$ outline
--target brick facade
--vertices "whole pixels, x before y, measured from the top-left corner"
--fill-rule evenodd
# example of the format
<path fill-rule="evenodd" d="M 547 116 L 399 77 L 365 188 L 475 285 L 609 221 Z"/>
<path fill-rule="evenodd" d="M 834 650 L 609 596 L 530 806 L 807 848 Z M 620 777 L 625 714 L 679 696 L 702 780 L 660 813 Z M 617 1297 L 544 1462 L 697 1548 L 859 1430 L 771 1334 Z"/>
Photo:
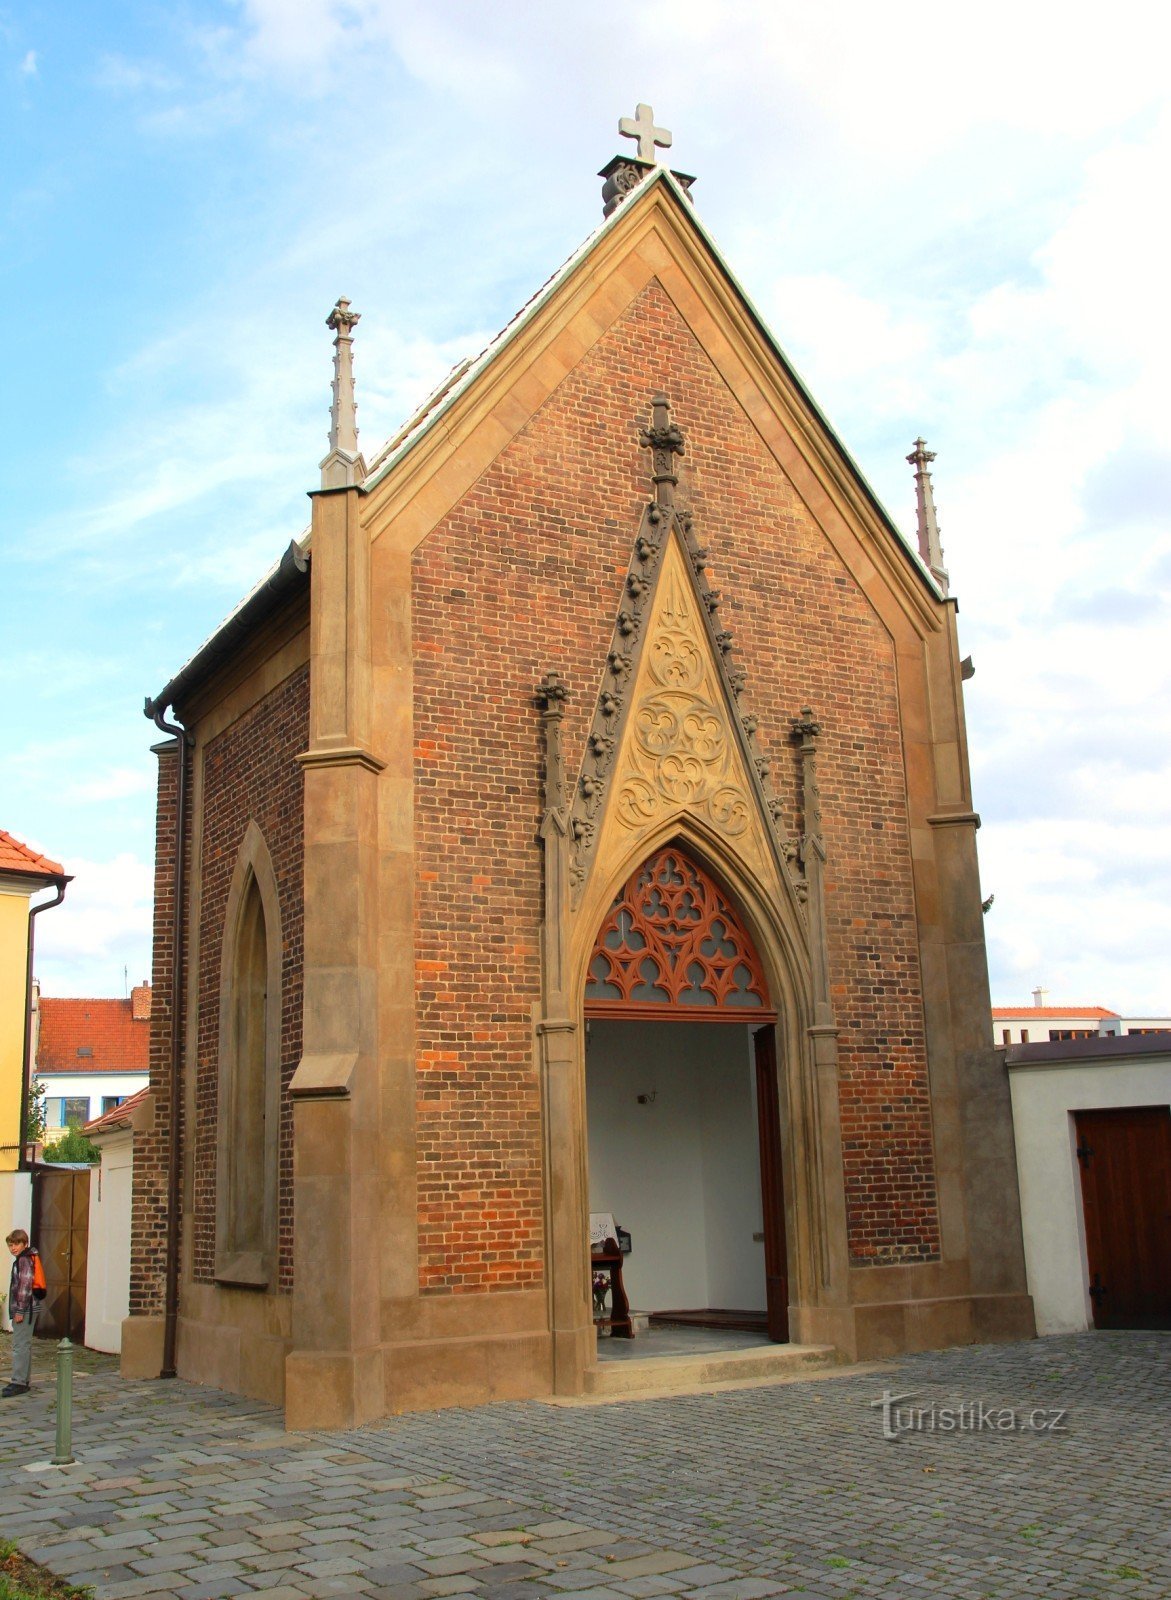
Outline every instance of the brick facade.
<path fill-rule="evenodd" d="M 790 716 L 810 704 L 824 726 L 818 761 L 828 862 L 826 894 L 834 1005 L 839 1025 L 841 1105 L 850 1255 L 859 1264 L 935 1259 L 939 1241 L 920 977 L 894 649 L 888 634 L 659 286 L 652 282 L 416 552 L 414 570 L 418 1121 L 421 1288 L 431 1294 L 535 1287 L 543 1273 L 540 1098 L 532 1051 L 532 1006 L 539 993 L 540 855 L 538 851 L 540 730 L 531 702 L 535 682 L 552 667 L 572 688 L 562 734 L 571 772 L 580 759 L 649 482 L 649 458 L 637 443 L 655 389 L 664 388 L 687 441 L 677 499 L 692 509 L 749 684 L 745 702 L 760 718 L 759 738 L 797 827 L 797 769 L 787 730 Z"/>
<path fill-rule="evenodd" d="M 199 911 L 198 1034 L 193 1144 L 194 1202 L 191 1222 L 195 1279 L 209 1282 L 214 1277 L 220 1012 L 219 995 L 226 904 L 241 844 L 250 821 L 255 821 L 265 839 L 277 881 L 283 941 L 281 1060 L 281 1121 L 279 1143 L 278 1288 L 286 1293 L 292 1288 L 292 1115 L 286 1089 L 301 1054 L 303 936 L 303 834 L 302 771 L 294 758 L 306 748 L 308 736 L 309 672 L 302 666 L 205 746 L 203 753 L 203 795 L 200 849 L 202 890 Z"/>
<path fill-rule="evenodd" d="M 133 1316 L 157 1316 L 164 1312 L 166 1255 L 168 1143 L 171 1067 L 175 838 L 178 792 L 178 744 L 159 747 L 156 822 L 153 927 L 152 1004 L 149 1058 L 150 1087 L 149 1118 L 139 1114 L 134 1141 L 129 1312 Z"/>

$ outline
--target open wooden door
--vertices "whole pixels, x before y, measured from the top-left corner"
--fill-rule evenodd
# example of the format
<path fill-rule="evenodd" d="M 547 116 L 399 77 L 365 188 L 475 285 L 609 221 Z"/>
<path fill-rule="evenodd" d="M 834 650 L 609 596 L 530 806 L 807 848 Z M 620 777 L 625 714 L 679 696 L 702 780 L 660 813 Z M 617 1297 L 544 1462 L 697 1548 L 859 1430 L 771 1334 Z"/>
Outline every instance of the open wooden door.
<path fill-rule="evenodd" d="M 788 1308 L 789 1300 L 780 1114 L 776 1064 L 775 1029 L 768 1025 L 753 1034 L 759 1129 L 766 1283 L 767 1329 L 772 1342 L 789 1342 Z"/>

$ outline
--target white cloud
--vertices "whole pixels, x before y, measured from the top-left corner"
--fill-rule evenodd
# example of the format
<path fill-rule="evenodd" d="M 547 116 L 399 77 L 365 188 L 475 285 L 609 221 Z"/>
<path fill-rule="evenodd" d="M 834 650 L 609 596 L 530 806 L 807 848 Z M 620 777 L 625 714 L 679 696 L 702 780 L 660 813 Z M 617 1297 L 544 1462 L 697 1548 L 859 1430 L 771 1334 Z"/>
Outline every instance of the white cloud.
<path fill-rule="evenodd" d="M 144 59 L 135 60 L 117 53 L 105 52 L 98 59 L 93 79 L 98 87 L 119 93 L 168 92 L 177 89 L 181 81 L 174 72 L 156 62 Z"/>
<path fill-rule="evenodd" d="M 74 785 L 73 794 L 78 801 L 92 803 L 123 799 L 131 796 L 153 793 L 155 786 L 155 777 L 146 765 L 138 767 L 112 767 Z"/>
<path fill-rule="evenodd" d="M 126 851 L 106 860 L 76 859 L 67 864 L 75 879 L 68 887 L 64 902 L 36 919 L 35 969 L 46 995 L 121 995 L 124 991 L 124 968 L 132 984 L 150 972 L 150 936 L 153 895 L 153 872 L 149 864 Z"/>
<path fill-rule="evenodd" d="M 19 69 L 22 75 L 29 76 L 38 76 L 38 56 L 35 50 L 29 49 L 23 59 Z"/>

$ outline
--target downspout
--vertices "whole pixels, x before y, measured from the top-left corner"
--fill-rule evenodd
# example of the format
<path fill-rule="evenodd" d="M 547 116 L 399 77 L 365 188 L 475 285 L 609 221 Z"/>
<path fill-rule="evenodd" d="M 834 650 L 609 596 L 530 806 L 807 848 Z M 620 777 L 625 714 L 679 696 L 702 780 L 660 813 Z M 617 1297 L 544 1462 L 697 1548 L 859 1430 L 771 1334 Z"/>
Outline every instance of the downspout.
<path fill-rule="evenodd" d="M 29 908 L 25 997 L 25 1026 L 22 1065 L 18 1171 L 29 1171 L 33 1164 L 28 1160 L 29 1107 L 32 1067 L 32 1042 L 33 1020 L 32 1005 L 34 970 L 35 917 L 43 911 L 54 908 L 64 900 L 67 883 L 73 880 L 69 874 L 52 880 L 55 886 L 55 898 Z"/>
<path fill-rule="evenodd" d="M 185 854 L 184 847 L 187 795 L 187 751 L 193 737 L 177 722 L 166 722 L 166 705 L 147 699 L 143 710 L 161 732 L 177 739 L 179 760 L 177 782 L 173 895 L 170 1068 L 164 1339 L 161 1378 L 175 1378 L 180 1239 L 181 1161 L 180 1119 L 182 1108 L 181 1064 L 182 1060 L 183 932 L 183 908 L 185 885 Z"/>

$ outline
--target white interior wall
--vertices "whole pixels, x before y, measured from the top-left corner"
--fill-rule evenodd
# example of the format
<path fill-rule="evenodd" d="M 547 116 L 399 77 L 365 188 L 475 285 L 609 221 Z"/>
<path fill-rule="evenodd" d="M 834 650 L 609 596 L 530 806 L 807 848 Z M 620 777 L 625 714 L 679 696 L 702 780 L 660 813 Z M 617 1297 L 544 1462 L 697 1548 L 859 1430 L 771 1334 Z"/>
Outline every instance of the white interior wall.
<path fill-rule="evenodd" d="M 1083 1331 L 1092 1327 L 1080 1175 L 1076 1154 L 1075 1111 L 1171 1103 L 1171 1059 L 1149 1060 L 1098 1062 L 1054 1067 L 1026 1063 L 1009 1068 L 1028 1286 L 1033 1299 L 1038 1332 L 1044 1334 Z"/>
<path fill-rule="evenodd" d="M 735 1024 L 593 1022 L 587 1046 L 587 1102 L 591 1212 L 609 1211 L 633 1236 L 633 1252 L 624 1265 L 624 1281 L 633 1307 L 643 1311 L 710 1307 L 763 1310 L 765 1302 L 763 1244 L 753 1237 L 762 1228 L 758 1144 L 749 1028 Z M 639 1105 L 638 1094 L 655 1097 Z"/>
<path fill-rule="evenodd" d="M 129 1301 L 133 1135 L 129 1129 L 99 1137 L 102 1154 L 101 1166 L 91 1174 L 86 1303 L 85 1342 L 88 1347 L 113 1353 L 120 1353 L 122 1320 L 129 1315 Z"/>

